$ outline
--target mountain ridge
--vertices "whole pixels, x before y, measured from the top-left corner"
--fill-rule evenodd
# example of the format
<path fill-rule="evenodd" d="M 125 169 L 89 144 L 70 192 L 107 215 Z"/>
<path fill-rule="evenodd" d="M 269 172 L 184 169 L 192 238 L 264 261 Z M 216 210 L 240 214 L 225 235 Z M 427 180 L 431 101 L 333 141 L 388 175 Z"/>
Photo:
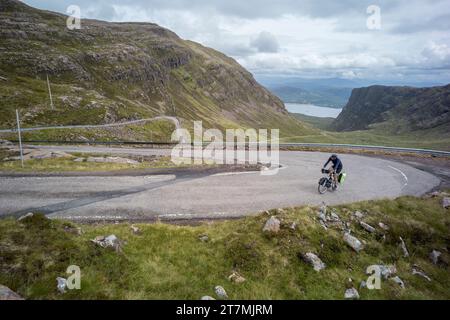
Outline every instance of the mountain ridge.
<path fill-rule="evenodd" d="M 437 130 L 441 133 L 450 134 L 450 84 L 442 86 L 422 88 L 418 88 L 406 86 L 384 86 L 378 85 L 355 89 L 352 92 L 350 99 L 337 119 L 331 124 L 331 128 L 337 131 L 347 131 L 366 130 L 375 128 L 393 133 L 393 134 L 426 130 Z"/>

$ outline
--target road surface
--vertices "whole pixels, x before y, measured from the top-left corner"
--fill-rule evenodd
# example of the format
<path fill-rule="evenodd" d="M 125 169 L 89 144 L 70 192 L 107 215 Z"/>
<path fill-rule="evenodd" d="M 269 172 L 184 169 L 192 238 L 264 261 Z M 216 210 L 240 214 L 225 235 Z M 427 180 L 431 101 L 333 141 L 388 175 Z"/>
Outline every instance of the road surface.
<path fill-rule="evenodd" d="M 158 219 L 227 218 L 253 214 L 264 210 L 309 204 L 318 205 L 324 202 L 332 205 L 364 200 L 384 198 L 393 198 L 403 195 L 421 195 L 439 185 L 440 179 L 430 174 L 399 162 L 356 155 L 341 155 L 345 170 L 348 175 L 344 185 L 338 192 L 319 195 L 317 191 L 317 181 L 321 177 L 320 170 L 330 154 L 311 152 L 280 152 L 280 162 L 283 167 L 275 176 L 264 176 L 257 172 L 206 174 L 197 171 L 190 174 L 164 174 L 140 176 L 98 176 L 38 177 L 0 177 L 0 215 L 20 215 L 27 212 L 43 212 L 49 216 L 77 220 L 117 220 L 126 219 L 147 220 Z M 170 154 L 170 150 L 96 147 L 90 146 L 59 146 L 45 148 L 69 152 L 89 152 L 148 155 L 153 154 Z"/>

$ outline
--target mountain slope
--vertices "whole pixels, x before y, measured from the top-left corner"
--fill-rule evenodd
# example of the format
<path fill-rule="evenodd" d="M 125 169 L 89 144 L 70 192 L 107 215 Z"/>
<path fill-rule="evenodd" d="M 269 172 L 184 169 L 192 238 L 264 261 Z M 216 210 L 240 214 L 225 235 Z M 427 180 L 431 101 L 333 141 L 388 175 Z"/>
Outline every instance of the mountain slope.
<path fill-rule="evenodd" d="M 365 130 L 371 128 L 377 129 L 394 134 L 413 132 L 419 131 L 430 132 L 448 136 L 450 132 L 450 85 L 439 87 L 424 88 L 402 87 L 374 86 L 364 88 L 354 89 L 348 103 L 336 120 L 332 123 L 331 127 L 338 131 L 346 131 Z"/>
<path fill-rule="evenodd" d="M 177 116 L 185 127 L 192 127 L 191 120 L 203 120 L 204 127 L 230 128 L 239 127 L 268 128 L 280 128 L 282 135 L 307 133 L 313 130 L 289 115 L 281 101 L 256 82 L 252 75 L 232 59 L 214 50 L 193 42 L 183 40 L 172 32 L 153 23 L 111 23 L 93 20 L 81 20 L 81 30 L 67 30 L 65 15 L 35 9 L 15 0 L 0 0 L 0 107 L 2 111 L 0 118 L 0 127 L 14 127 L 14 109 L 20 108 L 24 126 L 75 124 L 100 124 L 151 117 L 162 115 Z M 55 110 L 50 108 L 46 79 L 47 73 L 50 78 Z"/>

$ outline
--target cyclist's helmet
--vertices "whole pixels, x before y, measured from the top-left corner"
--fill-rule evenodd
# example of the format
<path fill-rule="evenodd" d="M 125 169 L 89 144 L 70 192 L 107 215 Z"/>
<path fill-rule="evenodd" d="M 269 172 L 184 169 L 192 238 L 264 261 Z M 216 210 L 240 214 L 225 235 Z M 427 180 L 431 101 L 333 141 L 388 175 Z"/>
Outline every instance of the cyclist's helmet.
<path fill-rule="evenodd" d="M 336 159 L 338 157 L 337 154 L 332 154 L 331 157 L 332 159 Z"/>

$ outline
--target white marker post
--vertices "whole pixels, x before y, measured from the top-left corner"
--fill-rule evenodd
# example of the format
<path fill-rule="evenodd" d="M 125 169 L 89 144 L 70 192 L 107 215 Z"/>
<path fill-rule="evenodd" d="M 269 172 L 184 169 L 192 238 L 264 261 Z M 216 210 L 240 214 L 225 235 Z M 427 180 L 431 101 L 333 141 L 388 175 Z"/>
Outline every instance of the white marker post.
<path fill-rule="evenodd" d="M 48 73 L 47 76 L 47 80 L 49 95 L 50 99 L 51 109 L 54 110 L 53 100 L 52 99 L 52 95 L 51 91 L 50 84 L 48 76 Z"/>
<path fill-rule="evenodd" d="M 21 163 L 22 167 L 24 167 L 23 152 L 22 148 L 21 131 L 20 124 L 19 113 L 17 109 L 16 110 L 16 118 L 18 131 L 19 141 L 19 145 L 20 153 Z"/>

